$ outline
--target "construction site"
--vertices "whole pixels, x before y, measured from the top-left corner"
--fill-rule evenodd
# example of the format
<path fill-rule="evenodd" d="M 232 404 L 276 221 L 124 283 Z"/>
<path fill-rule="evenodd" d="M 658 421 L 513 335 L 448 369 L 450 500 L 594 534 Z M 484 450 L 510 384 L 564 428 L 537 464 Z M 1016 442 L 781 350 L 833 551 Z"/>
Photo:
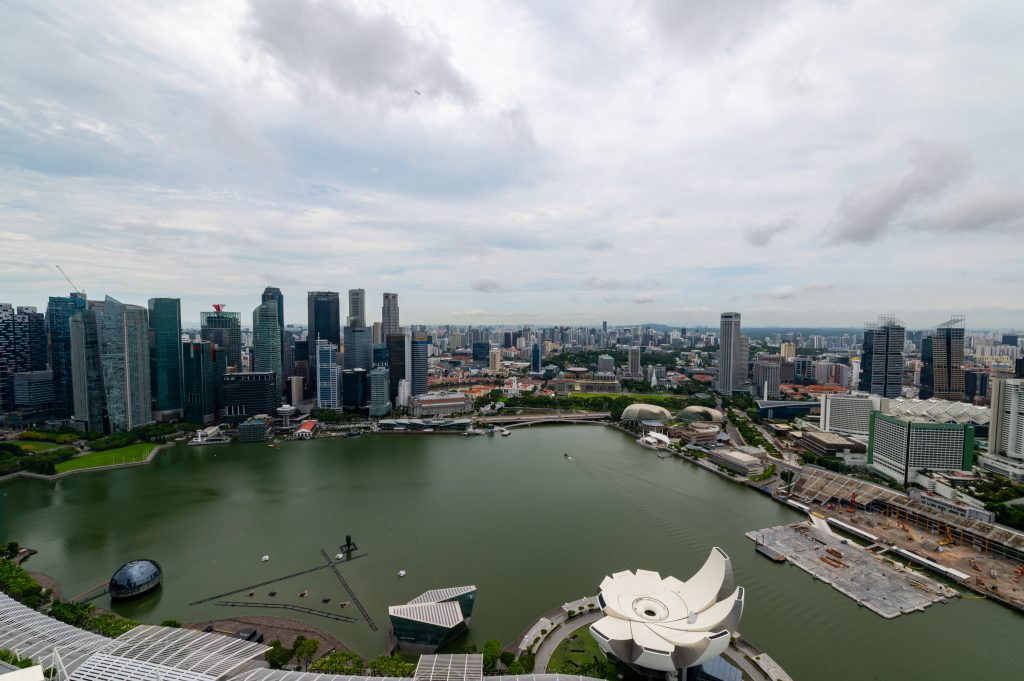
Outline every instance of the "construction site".
<path fill-rule="evenodd" d="M 833 528 L 868 541 L 869 549 L 926 568 L 978 593 L 1024 611 L 1024 535 L 1004 527 L 960 516 L 931 507 L 894 490 L 813 466 L 805 466 L 788 492 L 780 495 L 780 499 L 826 521 Z"/>
<path fill-rule="evenodd" d="M 958 595 L 956 591 L 893 560 L 888 560 L 878 553 L 849 542 L 831 531 L 826 523 L 815 518 L 813 523 L 798 523 L 773 527 L 750 532 L 745 535 L 757 543 L 761 552 L 775 560 L 778 555 L 881 616 L 890 619 L 910 612 L 919 611 L 934 603 L 943 602 Z"/>

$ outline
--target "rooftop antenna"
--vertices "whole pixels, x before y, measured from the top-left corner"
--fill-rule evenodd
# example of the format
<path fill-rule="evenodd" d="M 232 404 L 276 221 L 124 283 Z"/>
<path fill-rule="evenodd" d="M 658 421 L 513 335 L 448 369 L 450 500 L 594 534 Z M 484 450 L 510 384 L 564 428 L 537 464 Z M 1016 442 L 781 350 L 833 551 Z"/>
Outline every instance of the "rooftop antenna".
<path fill-rule="evenodd" d="M 56 269 L 58 269 L 67 282 L 70 284 L 73 290 L 84 295 L 85 291 L 80 289 L 72 282 L 68 276 L 61 267 L 60 265 L 55 265 Z"/>

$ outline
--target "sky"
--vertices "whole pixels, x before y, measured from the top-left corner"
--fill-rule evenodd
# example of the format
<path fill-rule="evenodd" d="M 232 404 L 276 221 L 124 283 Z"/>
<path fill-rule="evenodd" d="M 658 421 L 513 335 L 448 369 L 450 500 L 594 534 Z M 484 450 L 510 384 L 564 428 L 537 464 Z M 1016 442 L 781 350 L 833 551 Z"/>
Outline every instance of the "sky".
<path fill-rule="evenodd" d="M 39 306 L 70 289 L 55 264 L 92 297 L 144 304 L 149 297 L 180 297 L 186 324 L 215 302 L 249 316 L 265 285 L 283 289 L 286 323 L 305 323 L 305 291 L 367 289 L 369 320 L 379 320 L 380 293 L 398 292 L 402 323 L 716 324 L 719 312 L 736 309 L 750 325 L 855 326 L 888 313 L 922 329 L 963 313 L 969 328 L 1024 328 L 1024 133 L 1024 2 L 967 1 L 628 0 L 616 2 L 353 2 L 346 0 L 221 0 L 210 2 L 0 0 L 0 302 Z"/>

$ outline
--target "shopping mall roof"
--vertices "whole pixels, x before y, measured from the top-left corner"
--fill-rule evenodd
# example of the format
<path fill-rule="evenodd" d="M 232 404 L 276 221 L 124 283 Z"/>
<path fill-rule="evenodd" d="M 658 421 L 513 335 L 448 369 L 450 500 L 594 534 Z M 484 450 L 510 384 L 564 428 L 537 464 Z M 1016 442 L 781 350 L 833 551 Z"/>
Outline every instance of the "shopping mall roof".
<path fill-rule="evenodd" d="M 415 681 L 482 681 L 483 675 L 483 656 L 478 654 L 463 654 L 459 655 L 421 655 L 415 673 Z"/>
<path fill-rule="evenodd" d="M 886 411 L 889 415 L 900 417 L 917 417 L 938 423 L 950 423 L 982 425 L 987 425 L 991 419 L 990 408 L 961 402 L 933 399 L 926 400 L 902 398 L 888 399 Z"/>
<path fill-rule="evenodd" d="M 48 666 L 53 652 L 57 652 L 63 664 L 69 671 L 75 669 L 86 658 L 110 643 L 110 639 L 64 623 L 37 612 L 0 592 L 0 649 L 10 650 L 22 658 L 30 658 L 37 662 L 45 662 Z"/>

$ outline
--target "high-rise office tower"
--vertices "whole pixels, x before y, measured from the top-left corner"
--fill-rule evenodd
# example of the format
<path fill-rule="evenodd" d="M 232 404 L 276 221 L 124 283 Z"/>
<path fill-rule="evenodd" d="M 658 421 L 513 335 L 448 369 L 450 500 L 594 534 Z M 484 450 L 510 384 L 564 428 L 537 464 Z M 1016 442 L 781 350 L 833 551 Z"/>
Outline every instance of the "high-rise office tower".
<path fill-rule="evenodd" d="M 180 307 L 180 298 L 153 298 L 148 300 L 150 333 L 150 364 L 152 399 L 152 408 L 155 418 L 159 421 L 171 420 L 181 416 L 182 366 L 182 353 Z"/>
<path fill-rule="evenodd" d="M 541 372 L 542 354 L 542 349 L 539 341 L 534 341 L 531 350 L 531 368 L 532 372 L 537 373 Z"/>
<path fill-rule="evenodd" d="M 106 413 L 106 395 L 103 379 L 103 369 L 100 350 L 99 326 L 96 309 L 86 309 L 74 315 L 69 322 L 73 398 L 74 406 L 73 417 L 87 432 L 106 433 L 110 431 Z"/>
<path fill-rule="evenodd" d="M 934 397 L 935 385 L 934 362 L 934 343 L 935 339 L 931 336 L 925 336 L 921 342 L 921 364 L 919 378 L 919 388 L 918 397 L 921 399 L 930 399 Z"/>
<path fill-rule="evenodd" d="M 343 370 L 341 378 L 342 386 L 342 402 L 343 410 L 347 412 L 362 412 L 368 407 L 367 373 L 363 368 Z"/>
<path fill-rule="evenodd" d="M 928 370 L 922 367 L 922 389 L 924 386 L 926 373 L 931 382 L 930 391 L 937 399 L 958 401 L 964 399 L 965 390 L 964 379 L 964 317 L 956 316 L 938 326 L 930 338 L 930 365 L 923 345 L 922 358 Z"/>
<path fill-rule="evenodd" d="M 310 373 L 311 383 L 310 388 L 315 391 L 319 375 L 316 366 L 316 361 L 321 357 L 315 343 L 319 339 L 324 340 L 334 346 L 336 353 L 341 344 L 340 301 L 338 292 L 326 291 L 310 291 L 307 300 L 308 322 L 308 333 L 307 338 L 311 369 Z M 331 364 L 337 364 L 335 359 Z"/>
<path fill-rule="evenodd" d="M 409 340 L 405 334 L 393 334 L 386 337 L 386 344 L 388 356 L 389 386 L 389 399 L 393 404 L 397 404 L 399 382 L 407 377 L 409 362 L 408 352 Z"/>
<path fill-rule="evenodd" d="M 382 343 L 374 344 L 372 351 L 372 365 L 375 367 L 387 367 L 389 363 L 388 350 L 387 345 Z"/>
<path fill-rule="evenodd" d="M 751 385 L 751 394 L 757 399 L 776 399 L 780 398 L 781 366 L 780 361 L 758 360 L 753 363 L 753 381 Z"/>
<path fill-rule="evenodd" d="M 628 351 L 628 372 L 631 379 L 638 380 L 642 376 L 641 359 L 641 348 L 637 347 L 630 347 Z"/>
<path fill-rule="evenodd" d="M 411 341 L 411 372 L 410 395 L 414 396 L 427 393 L 427 388 L 429 347 L 432 342 L 431 336 L 424 334 L 416 334 Z"/>
<path fill-rule="evenodd" d="M 1001 339 L 1001 344 L 1004 345 L 1014 346 L 1015 347 L 1019 345 L 1019 334 L 1013 333 L 1008 334 L 1002 334 Z"/>
<path fill-rule="evenodd" d="M 889 398 L 900 397 L 902 390 L 902 377 L 904 366 L 904 358 L 903 351 L 905 339 L 905 326 L 892 317 L 880 317 L 879 323 L 866 325 L 861 358 L 860 390 Z"/>
<path fill-rule="evenodd" d="M 780 353 L 784 360 L 793 360 L 796 356 L 796 347 L 794 343 L 790 342 L 783 342 L 780 346 Z"/>
<path fill-rule="evenodd" d="M 56 418 L 68 418 L 74 413 L 74 400 L 72 382 L 70 331 L 70 317 L 87 308 L 87 300 L 85 292 L 72 292 L 66 297 L 49 297 L 46 315 L 46 326 L 49 339 L 54 388 L 54 410 Z"/>
<path fill-rule="evenodd" d="M 222 402 L 222 379 L 227 369 L 226 355 L 208 340 L 182 343 L 182 366 L 183 380 L 182 403 L 183 419 L 186 423 L 202 426 L 212 425 L 219 419 Z"/>
<path fill-rule="evenodd" d="M 742 356 L 741 319 L 741 314 L 737 312 L 723 312 L 720 318 L 719 371 L 717 385 L 718 391 L 724 395 L 730 395 L 733 391 L 741 389 L 740 370 L 738 365 L 742 362 L 745 366 L 747 358 Z"/>
<path fill-rule="evenodd" d="M 287 345 L 285 336 L 284 307 L 283 295 L 278 287 L 267 287 L 264 289 L 261 299 L 262 304 L 272 300 L 277 303 L 277 309 L 278 325 L 280 329 L 282 338 L 280 344 L 281 348 L 282 366 L 282 375 L 285 379 L 290 375 L 287 369 L 285 358 L 285 349 Z"/>
<path fill-rule="evenodd" d="M 372 342 L 374 346 L 378 345 L 383 343 L 382 326 L 382 322 L 373 322 L 372 327 Z"/>
<path fill-rule="evenodd" d="M 344 366 L 345 370 L 360 369 L 367 371 L 372 368 L 373 362 L 372 347 L 372 331 L 364 326 L 345 326 L 344 331 Z"/>
<path fill-rule="evenodd" d="M 204 311 L 200 313 L 201 329 L 201 339 L 209 341 L 220 348 L 225 353 L 228 367 L 233 367 L 235 371 L 239 372 L 243 370 L 242 359 L 241 318 L 239 312 L 230 312 L 220 309 L 220 306 L 216 306 L 214 311 Z"/>
<path fill-rule="evenodd" d="M 387 367 L 378 366 L 368 373 L 369 389 L 369 416 L 374 417 L 383 416 L 389 413 L 391 409 L 391 402 L 389 392 L 390 375 Z"/>
<path fill-rule="evenodd" d="M 398 293 L 383 293 L 382 318 L 382 328 L 381 333 L 385 341 L 388 336 L 399 334 L 399 316 Z"/>
<path fill-rule="evenodd" d="M 316 402 L 318 408 L 336 410 L 341 409 L 339 381 L 339 371 L 336 363 L 337 353 L 337 346 L 325 339 L 321 338 L 315 341 L 314 347 L 315 365 L 314 372 L 316 376 Z"/>
<path fill-rule="evenodd" d="M 996 455 L 1024 461 L 1024 379 L 999 379 L 994 381 L 992 386 L 991 423 L 989 434 L 989 451 Z"/>
<path fill-rule="evenodd" d="M 152 404 L 149 347 L 149 325 L 147 309 L 136 305 L 126 305 L 106 295 L 99 318 L 99 336 L 107 412 L 111 432 L 127 431 L 152 422 Z"/>
<path fill-rule="evenodd" d="M 44 315 L 36 311 L 36 307 L 24 306 L 13 307 L 9 304 L 0 303 L 0 352 L 4 353 L 8 361 L 8 370 L 14 372 L 46 371 L 47 365 L 47 357 L 48 353 L 46 327 Z"/>
<path fill-rule="evenodd" d="M 365 289 L 351 289 L 348 291 L 349 305 L 349 309 L 347 321 L 347 326 L 356 327 L 365 327 Z"/>
<path fill-rule="evenodd" d="M 252 368 L 254 372 L 272 372 L 275 377 L 275 387 L 279 396 L 285 387 L 282 366 L 282 355 L 280 346 L 282 335 L 279 323 L 278 304 L 276 300 L 271 299 L 262 303 L 253 310 L 253 351 L 254 355 Z"/>

